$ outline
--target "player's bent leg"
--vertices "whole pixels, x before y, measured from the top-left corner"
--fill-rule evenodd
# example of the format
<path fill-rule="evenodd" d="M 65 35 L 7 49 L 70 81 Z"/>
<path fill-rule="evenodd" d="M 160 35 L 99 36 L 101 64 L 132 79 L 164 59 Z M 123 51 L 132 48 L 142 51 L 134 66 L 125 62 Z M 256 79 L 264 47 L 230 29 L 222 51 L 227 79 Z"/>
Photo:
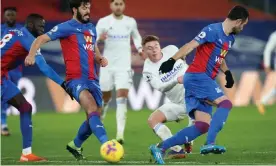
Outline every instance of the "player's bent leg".
<path fill-rule="evenodd" d="M 196 120 L 194 125 L 181 130 L 172 137 L 158 144 L 157 146 L 153 145 L 150 146 L 151 153 L 155 160 L 159 163 L 165 162 L 162 160 L 158 157 L 159 155 L 159 153 L 164 154 L 167 149 L 176 145 L 181 145 L 191 141 L 195 139 L 199 136 L 206 133 L 208 130 L 211 117 L 208 113 L 200 111 L 194 111 L 194 115 L 195 119 Z"/>
<path fill-rule="evenodd" d="M 81 106 L 84 108 L 87 114 L 87 120 L 89 124 L 90 128 L 92 132 L 102 144 L 108 141 L 108 140 L 104 126 L 101 121 L 100 118 L 100 109 L 101 109 L 99 105 L 97 105 L 96 101 L 90 92 L 86 89 L 85 89 L 80 92 L 79 98 Z"/>
<path fill-rule="evenodd" d="M 215 145 L 215 143 L 217 135 L 222 129 L 228 117 L 229 113 L 232 108 L 232 103 L 226 96 L 222 96 L 214 101 L 215 104 L 217 104 L 217 109 L 212 118 L 212 120 L 210 124 L 210 127 L 208 131 L 207 140 L 207 144 L 201 148 L 201 153 L 204 154 L 212 153 L 217 154 L 223 153 L 227 150 L 222 146 Z"/>
<path fill-rule="evenodd" d="M 150 116 L 148 120 L 148 123 L 149 125 L 153 130 L 157 136 L 161 138 L 162 141 L 164 141 L 169 138 L 173 136 L 169 128 L 165 125 L 163 123 L 167 121 L 167 119 L 164 113 L 159 110 L 155 110 Z M 168 158 L 175 159 L 185 158 L 185 153 L 181 146 L 178 145 L 170 148 L 171 150 L 168 154 Z M 177 120 L 176 118 L 175 120 Z"/>
<path fill-rule="evenodd" d="M 74 139 L 74 140 L 68 143 L 66 147 L 66 148 L 76 159 L 77 160 L 83 160 L 86 158 L 83 155 L 83 151 L 82 144 L 89 138 L 92 133 L 92 132 L 88 123 L 88 121 L 84 121 L 80 127 L 78 131 L 77 135 Z"/>
<path fill-rule="evenodd" d="M 20 160 L 21 162 L 36 161 L 46 161 L 46 159 L 35 155 L 32 152 L 32 108 L 31 104 L 28 102 L 26 100 L 22 93 L 20 93 L 8 101 L 8 103 L 16 108 L 17 108 L 20 113 L 20 125 L 23 141 L 23 147 L 22 154 Z"/>
<path fill-rule="evenodd" d="M 118 89 L 116 95 L 117 96 L 116 101 L 117 106 L 116 113 L 117 131 L 117 133 L 116 138 L 119 143 L 123 144 L 124 142 L 124 134 L 126 122 L 127 116 L 127 105 L 128 89 Z"/>
<path fill-rule="evenodd" d="M 173 146 L 178 145 L 182 145 L 195 139 L 199 136 L 205 134 L 208 130 L 211 117 L 208 113 L 200 111 L 196 110 L 198 111 L 194 111 L 194 116 L 196 121 L 195 121 L 194 125 L 191 126 L 183 129 L 177 133 L 172 137 L 166 140 L 160 144 L 160 146 L 162 149 L 164 151 Z"/>
<path fill-rule="evenodd" d="M 109 105 L 111 101 L 112 96 L 112 92 L 110 91 L 104 91 L 102 92 L 103 94 L 103 110 L 101 112 L 101 120 L 103 121 L 105 117 L 109 107 Z"/>

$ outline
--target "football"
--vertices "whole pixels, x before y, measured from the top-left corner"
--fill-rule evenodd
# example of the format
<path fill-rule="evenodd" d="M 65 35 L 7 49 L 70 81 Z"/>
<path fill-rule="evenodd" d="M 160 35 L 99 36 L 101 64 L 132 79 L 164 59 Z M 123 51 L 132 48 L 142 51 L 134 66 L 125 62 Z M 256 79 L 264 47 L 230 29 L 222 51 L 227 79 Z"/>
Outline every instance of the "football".
<path fill-rule="evenodd" d="M 106 160 L 106 161 L 111 163 L 115 163 L 119 162 L 123 157 L 124 155 L 124 150 L 122 145 L 115 140 L 112 140 L 108 141 L 102 145 L 100 149 L 100 153 L 104 160 Z"/>

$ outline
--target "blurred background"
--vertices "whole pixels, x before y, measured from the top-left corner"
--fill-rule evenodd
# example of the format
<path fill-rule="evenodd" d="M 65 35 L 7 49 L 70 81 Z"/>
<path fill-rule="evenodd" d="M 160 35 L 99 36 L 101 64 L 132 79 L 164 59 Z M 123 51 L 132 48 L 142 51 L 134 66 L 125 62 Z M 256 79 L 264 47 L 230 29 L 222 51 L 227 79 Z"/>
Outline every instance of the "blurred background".
<path fill-rule="evenodd" d="M 263 71 L 263 51 L 271 33 L 276 31 L 276 0 L 126 0 L 126 9 L 125 14 L 135 18 L 137 20 L 138 26 L 141 36 L 152 34 L 160 37 L 162 47 L 173 44 L 180 47 L 195 37 L 202 28 L 211 23 L 223 21 L 232 7 L 237 4 L 241 4 L 248 7 L 250 12 L 250 19 L 249 23 L 241 34 L 237 36 L 233 50 L 229 52 L 226 59 L 229 67 L 233 70 L 236 81 L 235 87 L 230 90 L 224 89 L 226 93 L 233 102 L 235 106 L 246 106 L 258 102 L 263 96 L 276 87 L 276 74 L 274 71 L 267 74 Z M 20 80 L 19 85 L 27 98 L 33 105 L 36 110 L 42 111 L 77 112 L 80 110 L 80 106 L 69 98 L 59 86 L 42 76 L 36 67 L 23 68 L 24 77 Z M 17 7 L 17 22 L 23 24 L 27 15 L 31 13 L 38 13 L 44 16 L 46 20 L 46 31 L 50 30 L 54 26 L 72 18 L 68 4 L 66 0 L 3 0 L 1 7 L 2 11 L 1 15 L 3 21 L 3 9 L 6 7 Z M 143 60 L 133 50 L 132 65 L 135 72 L 134 77 L 134 86 L 130 89 L 129 100 L 129 107 L 133 110 L 138 111 L 145 107 L 154 110 L 166 100 L 162 94 L 152 89 L 149 84 L 141 79 L 141 71 L 143 67 Z M 59 42 L 55 41 L 45 45 L 42 50 L 43 55 L 47 61 L 60 75 L 64 76 L 65 70 Z M 99 18 L 109 15 L 111 12 L 109 8 L 109 0 L 92 0 L 91 16 L 93 24 L 96 24 Z M 218 80 L 224 88 L 224 74 L 218 76 Z M 189 64 L 193 58 L 193 53 L 186 58 Z M 275 97 L 270 100 L 268 104 L 275 104 Z M 18 112 L 14 109 L 10 109 L 10 113 L 15 114 Z M 274 58 L 271 58 L 271 64 L 274 64 Z M 115 99 L 111 105 L 115 107 Z"/>

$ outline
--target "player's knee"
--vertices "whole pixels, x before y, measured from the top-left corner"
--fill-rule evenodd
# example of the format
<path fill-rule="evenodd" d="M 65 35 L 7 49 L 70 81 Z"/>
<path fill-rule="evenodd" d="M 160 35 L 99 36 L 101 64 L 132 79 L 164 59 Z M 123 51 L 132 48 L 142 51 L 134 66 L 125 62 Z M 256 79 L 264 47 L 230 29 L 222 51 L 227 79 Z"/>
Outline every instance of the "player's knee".
<path fill-rule="evenodd" d="M 150 116 L 147 121 L 150 128 L 153 128 L 157 123 L 156 121 L 155 123 L 154 117 Z"/>
<path fill-rule="evenodd" d="M 195 127 L 203 134 L 207 133 L 209 128 L 209 124 L 205 122 L 200 121 L 196 121 L 195 123 Z"/>
<path fill-rule="evenodd" d="M 20 105 L 18 109 L 19 112 L 21 113 L 28 112 L 32 112 L 32 105 L 28 102 L 26 101 Z"/>
<path fill-rule="evenodd" d="M 230 100 L 226 99 L 227 100 L 224 100 L 218 104 L 218 107 L 223 108 L 232 109 L 232 102 Z"/>

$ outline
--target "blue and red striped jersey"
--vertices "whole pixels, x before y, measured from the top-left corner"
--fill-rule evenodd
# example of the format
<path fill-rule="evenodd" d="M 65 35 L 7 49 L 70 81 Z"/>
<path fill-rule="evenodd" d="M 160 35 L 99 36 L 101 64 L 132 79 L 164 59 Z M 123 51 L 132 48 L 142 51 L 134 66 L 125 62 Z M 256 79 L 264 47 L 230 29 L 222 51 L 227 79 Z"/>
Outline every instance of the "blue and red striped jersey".
<path fill-rule="evenodd" d="M 231 49 L 233 44 L 234 44 L 235 39 L 233 34 L 227 35 L 224 33 L 222 23 L 214 23 L 216 24 L 211 24 L 203 28 L 203 30 L 196 36 L 194 40 L 198 42 L 201 45 L 196 49 L 196 53 L 193 61 L 190 65 L 187 71 L 189 73 L 205 73 L 213 79 L 215 79 L 219 71 L 220 66 L 229 50 Z"/>
<path fill-rule="evenodd" d="M 9 30 L 6 34 L 4 34 L 0 44 L 1 50 L 1 77 L 3 76 L 7 76 L 8 71 L 9 71 L 15 68 L 20 65 L 22 65 L 24 61 L 26 56 L 28 55 L 28 51 L 29 51 L 32 44 L 35 39 L 31 33 L 24 27 L 20 29 L 13 29 Z"/>
<path fill-rule="evenodd" d="M 80 23 L 74 19 L 68 21 L 57 25 L 50 31 L 46 34 L 53 40 L 60 39 L 60 42 L 62 50 L 65 63 L 66 71 L 66 80 L 68 81 L 72 79 L 81 79 L 98 80 L 98 69 L 95 60 L 95 51 L 96 37 L 97 39 L 95 26 L 91 23 L 84 24 Z"/>

